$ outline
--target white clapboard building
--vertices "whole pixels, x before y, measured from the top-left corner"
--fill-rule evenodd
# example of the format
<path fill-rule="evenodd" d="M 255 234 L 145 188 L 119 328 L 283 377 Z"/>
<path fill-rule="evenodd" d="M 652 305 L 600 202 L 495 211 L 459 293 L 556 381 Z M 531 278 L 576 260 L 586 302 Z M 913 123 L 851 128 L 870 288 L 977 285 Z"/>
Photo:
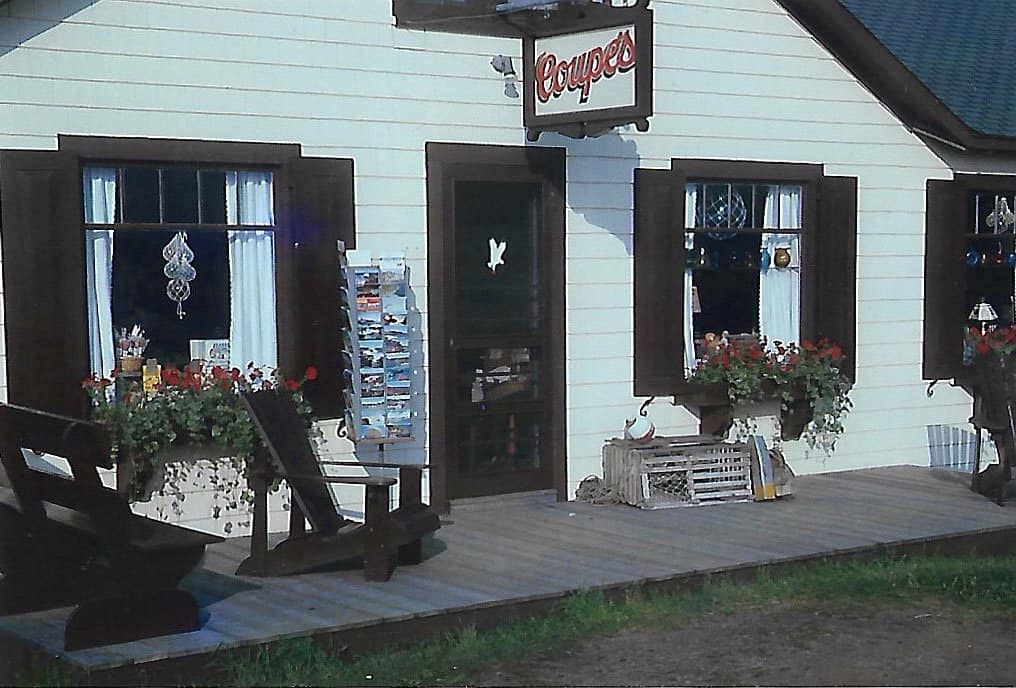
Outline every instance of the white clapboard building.
<path fill-rule="evenodd" d="M 191 340 L 227 340 L 236 365 L 252 360 L 297 375 L 309 364 L 320 372 L 308 390 L 318 408 L 325 455 L 429 463 L 428 497 L 441 508 L 456 499 L 547 490 L 569 500 L 584 477 L 601 472 L 601 448 L 651 396 L 648 412 L 660 434 L 696 434 L 702 412 L 684 377 L 706 332 L 758 333 L 787 342 L 827 335 L 842 345 L 856 383 L 845 431 L 830 455 L 797 441 L 784 444 L 788 460 L 798 474 L 930 461 L 963 450 L 971 397 L 958 386 L 928 384 L 961 374 L 962 327 L 974 302 L 986 297 L 1005 323 L 1013 320 L 1013 233 L 1004 213 L 987 218 L 1002 200 L 1016 210 L 1016 102 L 1008 85 L 1013 39 L 994 23 L 1016 8 L 1011 0 L 880 2 L 869 0 L 556 0 L 8 0 L 0 3 L 0 190 L 3 287 L 0 389 L 8 401 L 68 413 L 84 413 L 80 379 L 113 366 L 112 329 L 142 323 L 152 339 L 149 355 L 185 363 Z M 355 362 L 342 358 L 339 240 L 362 266 L 405 258 L 405 318 Z M 180 318 L 166 291 L 163 245 L 186 230 L 196 272 Z M 404 352 L 399 370 L 368 379 L 357 366 Z M 206 496 L 194 495 L 177 519 L 209 527 Z M 365 416 L 395 441 L 353 443 Z M 352 426 L 340 431 L 344 386 L 359 394 Z M 785 265 L 761 268 L 779 249 L 791 256 Z M 354 491 L 339 496 L 354 513 L 363 499 Z"/>

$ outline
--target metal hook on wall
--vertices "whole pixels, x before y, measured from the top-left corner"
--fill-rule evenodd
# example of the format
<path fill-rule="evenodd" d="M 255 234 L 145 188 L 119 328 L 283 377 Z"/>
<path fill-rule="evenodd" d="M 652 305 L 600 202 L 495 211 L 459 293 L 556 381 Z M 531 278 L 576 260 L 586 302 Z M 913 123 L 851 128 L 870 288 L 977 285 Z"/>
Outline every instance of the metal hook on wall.
<path fill-rule="evenodd" d="M 655 400 L 655 396 L 653 396 L 648 399 L 640 406 L 639 410 L 639 414 L 644 417 L 648 415 L 647 411 L 647 407 Z"/>

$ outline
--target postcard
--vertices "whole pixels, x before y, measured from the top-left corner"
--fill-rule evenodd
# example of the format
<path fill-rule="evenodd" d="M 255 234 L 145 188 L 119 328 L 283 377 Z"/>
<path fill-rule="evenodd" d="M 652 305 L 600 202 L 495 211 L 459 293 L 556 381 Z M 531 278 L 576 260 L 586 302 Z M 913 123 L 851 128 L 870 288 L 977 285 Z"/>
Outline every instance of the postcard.
<path fill-rule="evenodd" d="M 361 373 L 361 386 L 360 393 L 363 398 L 366 405 L 367 399 L 371 397 L 383 397 L 385 393 L 385 388 L 384 373 L 379 372 L 375 373 Z"/>
<path fill-rule="evenodd" d="M 361 410 L 361 419 L 359 437 L 366 439 L 382 439 L 387 434 L 386 423 L 386 413 L 383 404 L 374 404 L 370 405 L 364 404 Z"/>
<path fill-rule="evenodd" d="M 386 392 L 389 397 L 409 397 L 410 393 L 410 382 L 408 381 L 395 381 L 391 382 L 386 385 Z"/>
<path fill-rule="evenodd" d="M 409 346 L 407 334 L 395 333 L 397 334 L 384 334 L 384 351 L 387 353 L 409 353 Z"/>
<path fill-rule="evenodd" d="M 394 382 L 408 382 L 411 378 L 411 370 L 408 361 L 404 363 L 395 363 L 389 362 L 389 365 L 385 368 L 386 383 L 390 384 Z"/>

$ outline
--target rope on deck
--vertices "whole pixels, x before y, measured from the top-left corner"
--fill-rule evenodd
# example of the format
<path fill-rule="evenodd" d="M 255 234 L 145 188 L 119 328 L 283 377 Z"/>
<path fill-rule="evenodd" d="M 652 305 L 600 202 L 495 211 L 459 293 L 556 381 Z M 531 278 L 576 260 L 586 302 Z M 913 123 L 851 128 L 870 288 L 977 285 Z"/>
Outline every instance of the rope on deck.
<path fill-rule="evenodd" d="M 576 493 L 576 500 L 596 504 L 618 504 L 622 501 L 612 488 L 605 486 L 601 478 L 595 475 L 590 475 L 583 479 L 578 486 Z"/>

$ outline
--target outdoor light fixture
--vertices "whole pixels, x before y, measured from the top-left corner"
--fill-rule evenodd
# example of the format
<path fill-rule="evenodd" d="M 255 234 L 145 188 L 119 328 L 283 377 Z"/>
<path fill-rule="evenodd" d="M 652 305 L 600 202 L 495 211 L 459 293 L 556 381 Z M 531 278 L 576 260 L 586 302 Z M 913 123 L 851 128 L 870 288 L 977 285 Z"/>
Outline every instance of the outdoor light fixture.
<path fill-rule="evenodd" d="M 516 85 L 517 77 L 511 57 L 498 54 L 491 59 L 490 63 L 494 70 L 502 75 L 504 86 L 504 96 L 511 98 L 519 98 L 519 93 Z"/>
<path fill-rule="evenodd" d="M 973 324 L 979 325 L 982 336 L 995 329 L 998 319 L 998 315 L 992 306 L 983 298 L 974 306 L 967 319 Z"/>

